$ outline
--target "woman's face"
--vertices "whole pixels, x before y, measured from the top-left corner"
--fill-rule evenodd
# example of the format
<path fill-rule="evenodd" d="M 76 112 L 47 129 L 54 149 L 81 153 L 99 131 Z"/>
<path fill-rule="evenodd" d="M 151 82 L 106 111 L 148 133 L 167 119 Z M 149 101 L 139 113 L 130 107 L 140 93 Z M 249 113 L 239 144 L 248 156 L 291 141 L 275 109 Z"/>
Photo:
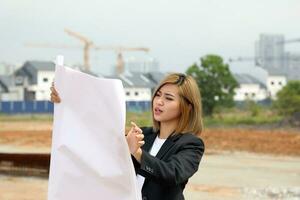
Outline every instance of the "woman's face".
<path fill-rule="evenodd" d="M 153 115 L 155 120 L 162 123 L 167 122 L 174 122 L 178 121 L 180 114 L 180 108 L 179 104 L 180 102 L 180 98 L 177 85 L 171 84 L 167 84 L 163 86 L 157 91 L 157 92 L 153 100 Z"/>

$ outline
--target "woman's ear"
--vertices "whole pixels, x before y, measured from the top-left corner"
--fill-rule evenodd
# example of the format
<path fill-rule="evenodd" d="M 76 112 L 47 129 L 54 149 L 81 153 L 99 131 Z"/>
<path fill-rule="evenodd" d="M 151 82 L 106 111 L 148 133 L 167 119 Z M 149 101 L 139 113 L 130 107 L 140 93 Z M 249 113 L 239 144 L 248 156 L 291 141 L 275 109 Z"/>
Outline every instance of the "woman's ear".
<path fill-rule="evenodd" d="M 192 111 L 192 106 L 193 108 L 192 104 L 187 105 L 189 106 L 189 111 Z"/>

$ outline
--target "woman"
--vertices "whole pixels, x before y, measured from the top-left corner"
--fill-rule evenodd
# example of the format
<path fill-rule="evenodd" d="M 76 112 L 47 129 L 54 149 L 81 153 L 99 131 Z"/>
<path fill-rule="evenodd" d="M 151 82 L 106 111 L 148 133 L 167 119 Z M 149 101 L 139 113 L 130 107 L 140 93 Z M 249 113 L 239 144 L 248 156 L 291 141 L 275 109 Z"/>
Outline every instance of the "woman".
<path fill-rule="evenodd" d="M 174 73 L 167 76 L 159 85 L 155 91 L 152 100 L 152 109 L 153 127 L 140 128 L 133 123 L 131 128 L 126 137 L 134 165 L 137 176 L 137 181 L 142 192 L 143 200 L 179 200 L 184 199 L 183 191 L 188 180 L 198 169 L 200 161 L 204 152 L 204 142 L 198 137 L 202 131 L 202 113 L 200 92 L 195 81 L 191 76 L 187 76 L 183 74 Z M 56 103 L 60 102 L 59 96 L 52 85 L 51 101 Z"/>

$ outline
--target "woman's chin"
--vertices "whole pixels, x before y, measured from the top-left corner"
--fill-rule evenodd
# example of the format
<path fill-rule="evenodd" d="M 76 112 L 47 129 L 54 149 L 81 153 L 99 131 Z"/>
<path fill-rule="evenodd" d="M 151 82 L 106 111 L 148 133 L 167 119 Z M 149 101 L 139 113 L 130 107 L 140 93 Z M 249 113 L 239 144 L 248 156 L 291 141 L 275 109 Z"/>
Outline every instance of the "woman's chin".
<path fill-rule="evenodd" d="M 161 121 L 161 117 L 156 115 L 154 115 L 154 117 L 155 121 L 161 122 L 159 121 Z"/>

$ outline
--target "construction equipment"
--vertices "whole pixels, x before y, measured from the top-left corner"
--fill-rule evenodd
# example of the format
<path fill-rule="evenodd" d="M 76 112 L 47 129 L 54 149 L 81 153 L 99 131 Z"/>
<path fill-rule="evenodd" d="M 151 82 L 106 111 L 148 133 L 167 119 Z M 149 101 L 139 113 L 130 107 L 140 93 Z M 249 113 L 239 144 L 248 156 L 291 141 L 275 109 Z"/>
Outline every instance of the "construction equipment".
<path fill-rule="evenodd" d="M 93 46 L 93 42 L 87 38 L 80 34 L 75 32 L 68 29 L 64 29 L 64 30 L 67 34 L 80 40 L 84 45 L 84 50 L 83 48 L 84 53 L 83 55 L 84 65 L 86 69 L 86 70 L 90 71 L 89 55 L 89 51 L 92 46 Z"/>
<path fill-rule="evenodd" d="M 90 50 L 93 49 L 98 51 L 101 50 L 112 50 L 116 52 L 117 54 L 116 71 L 118 75 L 124 71 L 124 62 L 122 53 L 125 51 L 140 51 L 149 52 L 150 50 L 149 48 L 141 47 L 130 47 L 118 46 L 114 46 L 106 45 L 108 46 L 95 45 L 91 40 L 84 36 L 76 32 L 72 31 L 68 29 L 64 29 L 65 32 L 69 35 L 76 38 L 82 42 L 84 46 L 83 45 L 83 56 L 84 66 L 85 70 L 90 71 Z M 64 48 L 68 49 L 81 48 L 80 46 L 65 45 L 42 44 L 38 44 L 30 43 L 28 44 L 24 44 L 28 47 L 43 48 Z"/>
<path fill-rule="evenodd" d="M 291 39 L 278 42 L 276 43 L 281 44 L 285 44 L 289 43 L 300 42 L 300 38 L 295 38 L 297 39 Z"/>
<path fill-rule="evenodd" d="M 93 46 L 93 42 L 86 37 L 80 34 L 75 32 L 68 29 L 64 29 L 65 32 L 69 35 L 78 39 L 83 43 L 83 62 L 84 68 L 88 71 L 90 71 L 90 62 L 89 56 L 91 47 Z M 30 43 L 24 45 L 28 47 L 43 48 L 54 48 L 67 49 L 82 48 L 81 46 L 64 45 L 44 44 L 38 44 Z"/>
<path fill-rule="evenodd" d="M 150 50 L 149 48 L 141 47 L 131 47 L 113 46 L 95 46 L 95 50 L 112 50 L 116 52 L 117 54 L 116 71 L 117 74 L 120 74 L 124 72 L 124 66 L 125 64 L 122 53 L 125 51 L 140 51 L 149 52 Z"/>
<path fill-rule="evenodd" d="M 253 62 L 254 60 L 255 66 L 262 66 L 263 61 L 269 61 L 280 60 L 286 62 L 288 60 L 297 60 L 297 58 L 289 57 L 290 56 L 285 56 L 283 57 L 263 57 L 265 58 L 261 57 L 245 57 L 229 58 L 228 61 L 229 63 L 236 62 Z"/>
<path fill-rule="evenodd" d="M 41 48 L 47 48 L 64 49 L 76 49 L 83 48 L 80 46 L 72 45 L 58 44 L 40 43 L 39 44 L 35 43 L 26 43 L 25 45 L 26 47 Z M 84 46 L 83 62 L 84 67 L 88 72 L 90 69 L 89 54 L 90 46 L 89 44 Z"/>
<path fill-rule="evenodd" d="M 234 62 L 246 62 L 244 61 L 252 62 L 254 61 L 255 62 L 255 66 L 259 66 L 261 65 L 261 61 L 259 57 L 238 57 L 236 58 L 229 58 L 228 61 L 229 63 Z"/>
<path fill-rule="evenodd" d="M 262 61 L 264 61 L 269 60 L 267 61 L 274 60 L 281 60 L 285 61 L 294 58 L 285 57 L 285 56 L 283 57 L 269 57 L 265 58 L 259 57 L 244 57 L 230 58 L 229 57 L 228 62 L 239 62 L 250 61 L 254 61 L 256 66 L 260 66 L 262 65 Z M 291 39 L 278 42 L 275 44 L 282 45 L 289 43 L 300 42 L 300 38 L 295 38 L 297 39 Z"/>

